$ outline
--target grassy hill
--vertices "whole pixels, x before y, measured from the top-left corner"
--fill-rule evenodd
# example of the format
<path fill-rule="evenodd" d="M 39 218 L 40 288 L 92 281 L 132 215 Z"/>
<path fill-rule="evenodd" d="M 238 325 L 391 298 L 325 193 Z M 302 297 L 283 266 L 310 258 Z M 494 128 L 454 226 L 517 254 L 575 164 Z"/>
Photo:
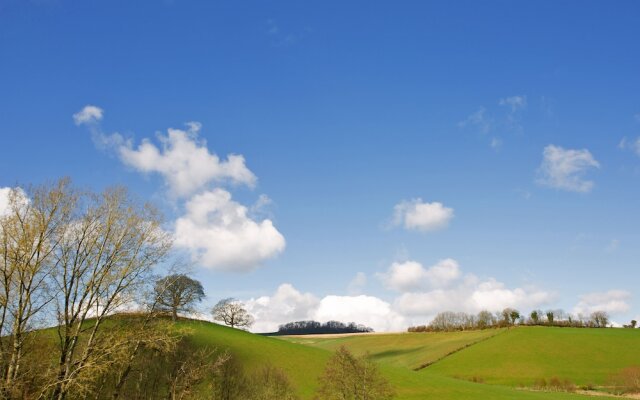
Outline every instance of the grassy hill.
<path fill-rule="evenodd" d="M 450 356 L 428 368 L 430 372 L 448 376 L 456 376 L 465 377 L 478 376 L 488 383 L 514 386 L 522 384 L 529 386 L 535 379 L 557 377 L 570 380 L 579 385 L 592 384 L 600 385 L 606 384 L 611 375 L 625 367 L 640 364 L 640 329 L 591 329 L 540 327 L 522 327 L 513 329 Z"/>
<path fill-rule="evenodd" d="M 480 330 L 474 331 L 439 333 L 407 333 L 385 334 L 343 336 L 336 335 L 324 338 L 320 336 L 311 337 L 299 336 L 282 337 L 283 339 L 293 342 L 321 348 L 332 351 L 341 346 L 347 346 L 353 353 L 360 354 L 369 353 L 371 357 L 379 362 L 393 366 L 411 369 L 419 369 L 440 359 L 458 350 L 487 339 L 504 331 L 502 330 Z"/>
<path fill-rule="evenodd" d="M 511 331 L 507 332 L 493 331 L 426 334 L 367 335 L 340 338 L 277 338 L 260 336 L 206 322 L 196 321 L 181 321 L 179 325 L 191 328 L 193 341 L 198 345 L 230 350 L 250 369 L 269 363 L 279 367 L 286 371 L 303 399 L 310 399 L 316 388 L 317 379 L 322 373 L 326 360 L 331 356 L 331 350 L 342 344 L 358 352 L 369 350 L 380 363 L 382 372 L 397 390 L 397 399 L 409 400 L 428 399 L 458 400 L 467 399 L 583 399 L 586 397 L 575 394 L 522 391 L 512 387 L 475 383 L 451 377 L 455 375 L 462 376 L 466 370 L 465 364 L 450 367 L 458 372 L 454 374 L 440 370 L 436 372 L 431 369 L 448 358 L 468 351 L 479 345 L 510 335 Z M 411 369 L 425 361 L 437 359 L 462 346 L 463 350 L 429 367 L 416 372 Z M 479 343 L 465 348 L 468 344 L 479 341 Z"/>

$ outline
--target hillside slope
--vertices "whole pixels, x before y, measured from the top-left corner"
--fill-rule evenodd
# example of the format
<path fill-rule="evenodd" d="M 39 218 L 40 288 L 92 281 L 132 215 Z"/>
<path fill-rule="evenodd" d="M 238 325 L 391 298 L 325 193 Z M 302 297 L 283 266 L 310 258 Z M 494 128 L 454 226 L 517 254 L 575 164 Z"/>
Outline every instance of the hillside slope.
<path fill-rule="evenodd" d="M 317 379 L 322 373 L 326 361 L 332 353 L 319 345 L 325 339 L 316 339 L 314 344 L 319 347 L 294 343 L 295 339 L 284 339 L 260 336 L 202 321 L 181 321 L 179 325 L 191 328 L 193 333 L 192 340 L 198 345 L 228 349 L 239 358 L 248 369 L 256 368 L 266 363 L 270 363 L 285 370 L 304 399 L 311 399 L 317 384 Z M 445 376 L 427 371 L 416 372 L 408 367 L 413 361 L 403 361 L 396 355 L 391 355 L 392 351 L 384 350 L 389 357 L 378 355 L 383 374 L 388 378 L 397 391 L 397 399 L 402 400 L 436 399 L 453 400 L 493 399 L 497 400 L 518 399 L 584 399 L 584 396 L 561 393 L 541 393 L 522 391 L 507 387 L 474 383 Z M 399 339 L 390 335 L 370 335 L 371 338 L 382 337 L 390 350 L 389 340 L 398 339 L 393 346 L 398 346 L 402 354 L 402 347 L 410 346 L 415 344 L 403 344 L 410 335 L 401 334 Z M 363 339 L 366 344 L 360 347 L 371 346 L 372 350 L 376 348 L 376 342 L 370 342 L 369 336 L 365 337 L 355 336 L 353 342 L 347 341 L 347 347 Z M 405 352 L 407 360 L 414 359 L 410 352 Z M 461 340 L 458 335 L 454 335 L 453 342 Z M 333 343 L 329 348 L 339 344 Z M 417 340 L 428 336 L 417 337 Z"/>
<path fill-rule="evenodd" d="M 640 365 L 640 329 L 591 329 L 540 327 L 518 327 L 454 354 L 427 368 L 430 373 L 467 378 L 474 376 L 482 378 L 487 383 L 515 386 L 520 385 L 530 386 L 536 379 L 556 377 L 570 380 L 579 385 L 594 384 L 599 385 L 606 384 L 610 376 L 623 368 L 634 365 Z"/>

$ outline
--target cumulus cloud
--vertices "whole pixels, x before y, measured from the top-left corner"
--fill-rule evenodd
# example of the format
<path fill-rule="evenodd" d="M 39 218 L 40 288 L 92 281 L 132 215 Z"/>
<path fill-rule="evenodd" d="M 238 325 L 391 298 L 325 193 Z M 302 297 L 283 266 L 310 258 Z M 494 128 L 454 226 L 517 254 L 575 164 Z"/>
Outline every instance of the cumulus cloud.
<path fill-rule="evenodd" d="M 631 298 L 631 293 L 623 290 L 611 290 L 604 292 L 593 292 L 581 296 L 579 301 L 573 309 L 574 314 L 580 315 L 581 314 L 586 316 L 596 311 L 603 311 L 614 314 L 627 312 L 630 308 L 629 302 Z"/>
<path fill-rule="evenodd" d="M 2 187 L 0 190 L 0 217 L 5 216 L 10 213 L 10 209 L 12 202 L 12 197 L 13 195 L 13 200 L 17 203 L 13 203 L 18 205 L 20 210 L 24 206 L 28 205 L 30 201 L 27 195 L 22 188 Z"/>
<path fill-rule="evenodd" d="M 10 199 L 10 196 L 13 189 L 8 187 L 2 187 L 4 188 L 0 188 L 0 217 L 5 215 L 8 211 Z"/>
<path fill-rule="evenodd" d="M 178 247 L 189 250 L 194 260 L 203 266 L 223 270 L 248 271 L 257 267 L 264 261 L 281 253 L 285 247 L 285 239 L 274 226 L 271 218 L 261 217 L 272 200 L 263 193 L 250 209 L 233 200 L 231 193 L 221 187 L 227 184 L 245 185 L 253 189 L 258 178 L 247 167 L 243 155 L 229 154 L 225 161 L 210 151 L 205 140 L 198 137 L 202 126 L 199 122 L 186 122 L 186 129 L 168 129 L 166 134 L 157 133 L 157 142 L 144 138 L 138 146 L 118 133 L 104 134 L 98 123 L 102 118 L 103 110 L 94 106 L 87 106 L 73 116 L 77 124 L 87 124 L 96 146 L 114 151 L 122 163 L 142 173 L 149 174 L 154 173 L 162 176 L 169 195 L 177 202 L 176 206 L 185 208 L 184 214 L 175 221 L 175 242 Z"/>
<path fill-rule="evenodd" d="M 90 124 L 94 124 L 102 120 L 103 116 L 103 110 L 96 106 L 90 105 L 86 105 L 82 110 L 74 114 L 73 115 L 73 119 L 76 125 Z"/>
<path fill-rule="evenodd" d="M 392 309 L 390 304 L 376 297 L 363 295 L 351 296 L 344 296 L 328 295 L 321 299 L 310 293 L 302 293 L 290 284 L 281 284 L 272 296 L 264 296 L 257 298 L 253 298 L 245 302 L 248 310 L 255 318 L 255 323 L 251 330 L 258 332 L 272 332 L 277 330 L 279 325 L 289 322 L 304 320 L 315 320 L 321 322 L 332 320 L 347 322 L 354 322 L 371 327 L 377 331 L 393 331 L 402 330 L 406 327 L 404 318 Z"/>
<path fill-rule="evenodd" d="M 313 314 L 319 303 L 319 299 L 310 293 L 302 293 L 295 288 L 291 284 L 285 283 L 280 285 L 272 296 L 264 296 L 251 299 L 245 302 L 248 311 L 254 316 L 255 320 L 252 330 L 256 332 L 272 332 L 277 331 L 279 325 L 289 322 L 311 319 Z"/>
<path fill-rule="evenodd" d="M 415 261 L 395 262 L 390 266 L 387 272 L 377 275 L 387 288 L 402 292 L 412 291 L 436 287 L 440 287 L 445 286 L 459 278 L 461 274 L 457 261 L 450 259 L 444 259 L 429 268 L 424 268 L 421 263 Z"/>
<path fill-rule="evenodd" d="M 177 196 L 187 196 L 205 187 L 212 182 L 230 181 L 237 184 L 244 184 L 251 187 L 255 185 L 257 178 L 246 166 L 244 156 L 234 154 L 228 155 L 227 160 L 221 160 L 217 155 L 210 152 L 205 141 L 198 138 L 200 123 L 193 122 L 188 124 L 189 130 L 169 129 L 167 135 L 157 135 L 161 146 L 157 146 L 145 138 L 136 149 L 128 140 L 117 149 L 122 162 L 144 173 L 158 173 L 164 178 L 171 192 Z"/>
<path fill-rule="evenodd" d="M 354 322 L 372 327 L 375 331 L 396 331 L 403 330 L 411 324 L 427 324 L 437 313 L 445 311 L 459 311 L 474 313 L 484 310 L 495 312 L 508 307 L 514 307 L 523 311 L 538 308 L 548 304 L 555 298 L 551 293 L 532 287 L 521 287 L 511 288 L 493 278 L 481 280 L 471 274 L 457 277 L 447 286 L 406 292 L 401 294 L 391 303 L 374 296 L 361 294 L 344 296 L 331 294 L 320 298 L 310 293 L 302 293 L 289 284 L 282 284 L 273 295 L 250 299 L 246 303 L 248 309 L 257 320 L 252 330 L 259 332 L 275 331 L 280 324 L 301 320 Z"/>
<path fill-rule="evenodd" d="M 403 225 L 405 229 L 426 232 L 441 229 L 447 227 L 450 221 L 454 216 L 454 210 L 445 206 L 439 202 L 426 203 L 419 198 L 408 201 L 402 201 L 394 207 L 393 226 Z"/>
<path fill-rule="evenodd" d="M 482 310 L 498 311 L 508 307 L 513 307 L 523 309 L 531 309 L 550 302 L 554 297 L 551 293 L 532 287 L 523 287 L 509 288 L 503 283 L 493 278 L 482 280 L 472 274 L 463 274 L 458 263 L 452 259 L 445 259 L 426 269 L 419 263 L 412 261 L 401 263 L 394 263 L 385 274 L 380 275 L 386 287 L 403 292 L 394 302 L 394 309 L 399 313 L 407 318 L 416 318 L 424 323 L 441 311 L 460 311 L 472 313 L 476 313 Z"/>
<path fill-rule="evenodd" d="M 626 138 L 628 137 L 623 137 L 619 143 L 618 146 L 621 150 L 629 150 L 633 151 L 636 155 L 640 156 L 640 137 L 630 140 Z"/>
<path fill-rule="evenodd" d="M 526 96 L 522 95 L 515 95 L 517 96 L 512 96 L 500 99 L 499 104 L 510 108 L 512 113 L 522 109 L 526 108 L 527 104 L 527 100 Z"/>
<path fill-rule="evenodd" d="M 199 264 L 213 269 L 248 271 L 257 267 L 260 263 L 281 253 L 285 247 L 285 238 L 274 226 L 271 220 L 267 219 L 257 221 L 250 218 L 246 207 L 232 200 L 231 194 L 225 190 L 218 188 L 193 196 L 186 204 L 186 214 L 176 220 L 175 227 L 175 241 L 176 245 L 190 250 Z"/>
<path fill-rule="evenodd" d="M 559 146 L 549 145 L 544 148 L 543 155 L 543 160 L 538 172 L 538 183 L 550 187 L 563 190 L 586 193 L 592 190 L 594 182 L 584 178 L 585 174 L 592 169 L 601 167 L 599 163 L 587 149 L 575 150 L 577 149 L 565 149 Z"/>
<path fill-rule="evenodd" d="M 376 297 L 364 295 L 352 296 L 341 296 L 329 295 L 322 299 L 318 307 L 313 314 L 313 319 L 321 322 L 325 322 L 329 320 L 336 320 L 344 322 L 354 322 L 371 327 L 376 331 L 395 331 L 404 330 L 405 326 L 404 318 L 398 313 L 393 310 L 390 304 Z"/>
<path fill-rule="evenodd" d="M 428 320 L 441 311 L 460 311 L 472 313 L 476 313 L 482 310 L 498 311 L 508 307 L 513 307 L 521 309 L 532 309 L 548 303 L 553 299 L 553 294 L 530 287 L 508 289 L 505 284 L 492 278 L 482 281 L 471 275 L 467 275 L 456 285 L 449 288 L 426 291 L 405 293 L 396 299 L 394 304 L 399 313 L 409 316 L 418 316 L 424 320 Z"/>

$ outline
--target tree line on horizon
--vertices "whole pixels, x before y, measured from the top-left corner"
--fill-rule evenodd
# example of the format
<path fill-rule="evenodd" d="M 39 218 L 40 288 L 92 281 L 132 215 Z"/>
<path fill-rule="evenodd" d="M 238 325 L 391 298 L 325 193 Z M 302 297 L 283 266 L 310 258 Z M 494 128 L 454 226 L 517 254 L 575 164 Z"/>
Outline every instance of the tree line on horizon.
<path fill-rule="evenodd" d="M 275 334 L 278 335 L 297 335 L 320 334 L 332 334 L 355 333 L 367 333 L 374 332 L 373 328 L 368 327 L 354 322 L 345 323 L 338 321 L 328 321 L 324 323 L 307 319 L 306 321 L 298 321 L 281 324 Z"/>
<path fill-rule="evenodd" d="M 447 311 L 438 313 L 429 324 L 409 327 L 407 332 L 428 332 L 473 330 L 510 327 L 518 325 L 525 326 L 544 326 L 590 328 L 604 328 L 611 327 L 609 314 L 604 311 L 595 311 L 587 316 L 581 315 L 575 316 L 560 310 L 548 310 L 544 312 L 540 310 L 533 310 L 528 315 L 522 314 L 515 308 L 506 308 L 501 311 L 493 313 L 486 310 L 481 311 L 477 314 Z M 633 319 L 628 325 L 624 325 L 624 328 L 636 328 L 637 322 Z"/>

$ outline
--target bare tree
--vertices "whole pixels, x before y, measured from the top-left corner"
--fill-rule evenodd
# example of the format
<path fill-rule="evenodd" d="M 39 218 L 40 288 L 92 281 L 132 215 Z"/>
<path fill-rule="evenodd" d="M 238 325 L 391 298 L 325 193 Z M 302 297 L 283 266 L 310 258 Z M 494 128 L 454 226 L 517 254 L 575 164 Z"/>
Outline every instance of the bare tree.
<path fill-rule="evenodd" d="M 253 324 L 254 319 L 245 308 L 243 303 L 233 298 L 227 298 L 222 300 L 221 300 L 216 304 L 212 310 L 213 318 L 215 320 L 224 322 L 227 325 L 233 328 L 248 328 Z"/>
<path fill-rule="evenodd" d="M 57 293 L 56 300 L 58 320 L 59 356 L 57 377 L 53 394 L 53 399 L 64 400 L 72 386 L 81 391 L 83 379 L 91 377 L 83 371 L 99 368 L 110 368 L 107 363 L 102 362 L 103 341 L 99 334 L 103 322 L 108 315 L 130 302 L 133 294 L 148 278 L 152 266 L 162 261 L 171 247 L 170 236 L 160 228 L 162 220 L 156 210 L 148 205 L 141 206 L 132 200 L 124 188 L 113 188 L 99 195 L 85 194 L 76 208 L 76 216 L 61 239 L 61 245 L 55 255 L 57 266 L 53 281 Z"/>
<path fill-rule="evenodd" d="M 170 310 L 174 322 L 177 318 L 178 312 L 188 312 L 193 310 L 196 303 L 200 302 L 205 297 L 204 290 L 200 282 L 184 274 L 171 274 L 157 281 L 154 288 L 157 307 L 161 310 Z"/>
<path fill-rule="evenodd" d="M 607 327 L 609 323 L 609 316 L 607 312 L 603 311 L 596 311 L 592 313 L 590 317 L 590 321 L 594 327 L 601 328 Z"/>
<path fill-rule="evenodd" d="M 49 280 L 56 266 L 54 254 L 59 248 L 61 239 L 65 233 L 76 198 L 74 193 L 69 189 L 69 179 L 63 179 L 52 185 L 45 185 L 24 191 L 20 189 L 14 189 L 10 192 L 8 206 L 0 217 L 0 257 L 2 261 L 0 276 L 0 334 L 5 335 L 10 339 L 0 341 L 3 392 L 16 389 L 26 342 L 37 315 L 43 311 L 52 300 L 48 293 Z"/>
<path fill-rule="evenodd" d="M 363 400 L 386 400 L 394 398 L 394 391 L 386 379 L 380 374 L 375 363 L 366 356 L 356 357 L 343 346 L 337 350 L 332 358 L 328 361 L 324 374 L 320 379 L 320 385 L 314 399 L 323 400 L 340 400 L 344 399 Z"/>

